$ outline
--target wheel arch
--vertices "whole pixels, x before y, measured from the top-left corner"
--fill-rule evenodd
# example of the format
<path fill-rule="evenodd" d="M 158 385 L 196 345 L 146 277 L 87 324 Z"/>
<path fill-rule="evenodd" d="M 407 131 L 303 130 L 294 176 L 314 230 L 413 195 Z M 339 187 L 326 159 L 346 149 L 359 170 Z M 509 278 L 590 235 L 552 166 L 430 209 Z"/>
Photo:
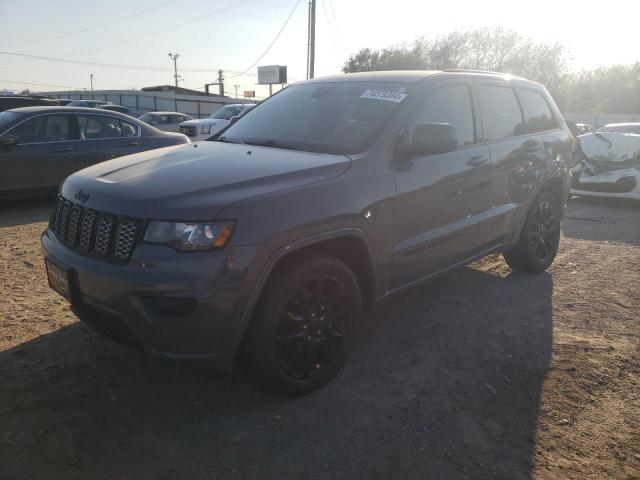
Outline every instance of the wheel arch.
<path fill-rule="evenodd" d="M 556 199 L 561 210 L 563 210 L 566 203 L 566 194 L 565 183 L 562 177 L 551 177 L 546 180 L 541 189 L 541 191 L 549 191 Z"/>
<path fill-rule="evenodd" d="M 299 261 L 308 255 L 320 253 L 335 256 L 351 268 L 359 283 L 362 294 L 363 313 L 370 311 L 375 304 L 377 279 L 373 259 L 373 254 L 368 240 L 363 231 L 357 228 L 344 228 L 290 242 L 280 247 L 272 254 L 263 267 L 246 307 L 241 320 L 242 328 L 242 334 L 239 339 L 238 346 L 241 344 L 256 307 L 266 288 L 269 281 L 275 278 L 279 272 L 292 262 Z"/>

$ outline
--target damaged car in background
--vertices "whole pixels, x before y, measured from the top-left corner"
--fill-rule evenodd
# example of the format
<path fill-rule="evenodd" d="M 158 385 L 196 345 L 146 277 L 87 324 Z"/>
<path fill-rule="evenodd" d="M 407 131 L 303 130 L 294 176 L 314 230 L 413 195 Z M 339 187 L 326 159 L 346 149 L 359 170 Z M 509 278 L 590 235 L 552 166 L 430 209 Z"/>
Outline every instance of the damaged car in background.
<path fill-rule="evenodd" d="M 574 155 L 577 164 L 572 168 L 573 176 L 571 193 L 575 195 L 586 196 L 629 198 L 640 200 L 640 134 L 628 133 L 613 131 L 599 131 L 577 136 L 578 148 Z"/>

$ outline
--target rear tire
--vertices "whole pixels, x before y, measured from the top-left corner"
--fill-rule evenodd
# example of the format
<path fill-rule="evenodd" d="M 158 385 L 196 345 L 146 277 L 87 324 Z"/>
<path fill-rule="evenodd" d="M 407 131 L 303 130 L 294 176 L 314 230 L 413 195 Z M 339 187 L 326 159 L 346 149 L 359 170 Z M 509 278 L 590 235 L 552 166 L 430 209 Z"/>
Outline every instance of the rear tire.
<path fill-rule="evenodd" d="M 257 307 L 245 338 L 241 354 L 243 362 L 265 387 L 289 396 L 305 395 L 319 388 L 335 377 L 351 353 L 354 344 L 357 328 L 362 312 L 362 298 L 358 281 L 349 267 L 336 258 L 325 255 L 316 255 L 300 264 L 291 263 L 279 271 L 269 282 Z"/>
<path fill-rule="evenodd" d="M 532 273 L 540 273 L 546 270 L 552 263 L 555 258 L 559 244 L 561 209 L 554 195 L 550 192 L 545 190 L 538 195 L 531 206 L 521 232 L 519 241 L 514 248 L 502 254 L 506 262 L 513 270 L 520 270 Z"/>

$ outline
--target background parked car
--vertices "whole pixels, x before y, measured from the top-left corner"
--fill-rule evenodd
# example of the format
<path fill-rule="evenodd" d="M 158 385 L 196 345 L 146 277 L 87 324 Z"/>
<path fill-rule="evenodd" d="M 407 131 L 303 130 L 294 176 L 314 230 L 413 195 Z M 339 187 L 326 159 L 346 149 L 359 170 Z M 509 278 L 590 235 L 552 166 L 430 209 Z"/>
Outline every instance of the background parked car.
<path fill-rule="evenodd" d="M 110 102 L 101 101 L 97 100 L 74 100 L 67 104 L 67 106 L 72 107 L 98 108 L 104 105 L 110 105 Z"/>
<path fill-rule="evenodd" d="M 55 99 L 48 99 L 40 97 L 25 96 L 19 95 L 6 95 L 0 96 L 0 112 L 16 108 L 32 106 L 56 106 L 60 104 Z"/>
<path fill-rule="evenodd" d="M 254 104 L 231 104 L 221 108 L 209 117 L 202 119 L 186 121 L 180 125 L 180 132 L 190 137 L 192 141 L 199 141 L 209 138 L 224 128 L 229 124 L 231 118 L 235 116 L 242 116 L 256 105 Z"/>
<path fill-rule="evenodd" d="M 596 131 L 600 132 L 612 132 L 625 133 L 640 134 L 640 123 L 617 123 L 615 124 L 608 124 L 601 127 Z"/>
<path fill-rule="evenodd" d="M 69 99 L 62 99 L 58 98 L 56 100 L 60 106 L 65 106 L 69 104 L 75 100 Z"/>
<path fill-rule="evenodd" d="M 640 127 L 640 124 L 624 124 L 625 128 L 612 125 L 602 127 L 627 130 L 623 132 L 600 129 L 596 132 L 578 136 L 578 150 L 573 154 L 578 163 L 572 168 L 573 175 L 571 193 L 575 195 L 587 196 L 631 198 L 640 200 L 640 135 L 632 133 L 626 133 L 636 127 Z"/>
<path fill-rule="evenodd" d="M 139 117 L 140 120 L 149 124 L 160 130 L 170 132 L 179 132 L 181 123 L 194 118 L 192 116 L 176 112 L 150 112 L 144 114 Z"/>
<path fill-rule="evenodd" d="M 118 112 L 124 114 L 135 117 L 139 116 L 138 115 L 138 113 L 133 111 L 130 109 L 126 107 L 118 105 L 113 105 L 109 104 L 107 105 L 103 105 L 98 108 L 100 108 L 106 110 Z"/>
<path fill-rule="evenodd" d="M 180 134 L 162 132 L 134 118 L 115 112 L 94 109 L 67 107 L 29 107 L 0 112 L 0 196 L 24 196 L 56 189 L 60 182 L 70 174 L 87 166 L 121 156 L 157 148 L 188 143 L 188 138 Z"/>

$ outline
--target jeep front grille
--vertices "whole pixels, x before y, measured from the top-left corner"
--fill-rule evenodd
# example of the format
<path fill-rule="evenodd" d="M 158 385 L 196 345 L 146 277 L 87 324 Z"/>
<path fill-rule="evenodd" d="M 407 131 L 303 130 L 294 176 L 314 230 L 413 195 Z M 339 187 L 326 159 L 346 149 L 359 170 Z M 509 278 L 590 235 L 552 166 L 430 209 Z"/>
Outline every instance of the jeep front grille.
<path fill-rule="evenodd" d="M 49 225 L 57 238 L 76 250 L 86 254 L 98 256 L 102 258 L 122 261 L 130 258 L 134 248 L 139 240 L 143 225 L 142 221 L 129 218 L 124 218 L 84 208 L 80 205 L 70 202 L 59 196 Z"/>

